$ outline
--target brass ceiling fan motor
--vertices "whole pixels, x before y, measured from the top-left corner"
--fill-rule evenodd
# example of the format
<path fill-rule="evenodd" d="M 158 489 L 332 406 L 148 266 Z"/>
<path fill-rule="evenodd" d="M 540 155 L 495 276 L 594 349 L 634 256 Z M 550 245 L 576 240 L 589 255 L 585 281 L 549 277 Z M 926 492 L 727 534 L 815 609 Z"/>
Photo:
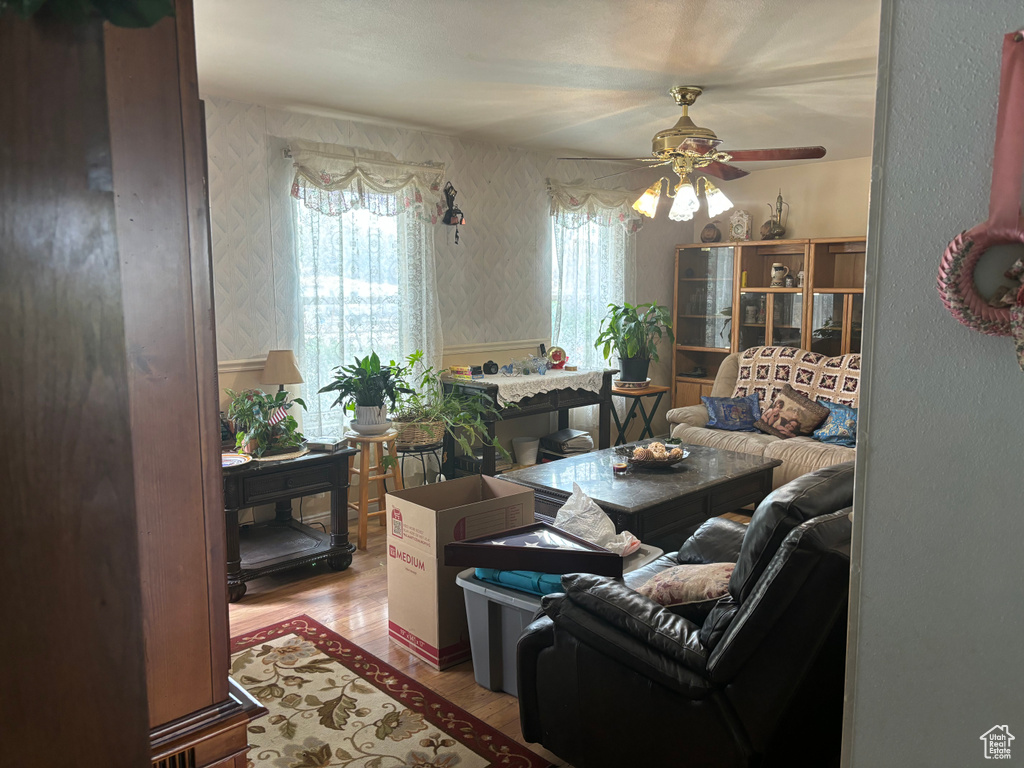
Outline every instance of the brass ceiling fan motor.
<path fill-rule="evenodd" d="M 700 141 L 694 143 L 705 146 L 710 150 L 721 143 L 716 134 L 710 129 L 696 125 L 688 115 L 688 109 L 703 92 L 703 88 L 696 86 L 676 86 L 669 91 L 682 110 L 682 115 L 673 127 L 657 132 L 652 141 L 652 154 L 657 157 L 668 159 L 671 155 L 675 154 L 685 141 L 695 139 Z"/>

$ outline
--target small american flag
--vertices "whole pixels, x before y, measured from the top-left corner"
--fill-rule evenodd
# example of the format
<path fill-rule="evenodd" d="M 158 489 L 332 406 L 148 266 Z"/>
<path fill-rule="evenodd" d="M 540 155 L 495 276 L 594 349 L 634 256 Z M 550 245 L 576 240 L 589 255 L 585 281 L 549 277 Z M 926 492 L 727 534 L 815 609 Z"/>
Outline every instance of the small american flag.
<path fill-rule="evenodd" d="M 276 425 L 284 419 L 286 415 L 286 409 L 283 407 L 277 407 L 271 414 L 268 419 L 269 424 L 272 426 Z"/>

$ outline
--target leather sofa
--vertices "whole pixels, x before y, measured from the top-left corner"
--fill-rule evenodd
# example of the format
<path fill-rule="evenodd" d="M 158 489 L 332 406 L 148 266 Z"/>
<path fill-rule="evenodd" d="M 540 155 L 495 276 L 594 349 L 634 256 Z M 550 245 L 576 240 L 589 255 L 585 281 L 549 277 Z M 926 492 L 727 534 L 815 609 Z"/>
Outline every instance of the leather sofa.
<path fill-rule="evenodd" d="M 786 383 L 813 400 L 819 398 L 855 407 L 859 406 L 860 354 L 849 354 L 830 358 L 820 354 L 790 347 L 755 347 L 726 357 L 718 371 L 711 393 L 712 397 L 735 397 L 757 392 L 763 410 Z M 856 449 L 819 442 L 811 437 L 797 437 L 784 440 L 761 432 L 737 432 L 706 428 L 709 419 L 706 407 L 701 404 L 672 409 L 667 414 L 671 435 L 688 444 L 695 444 L 782 460 L 782 464 L 773 472 L 773 486 L 777 488 L 801 475 L 819 468 L 853 460 Z"/>
<path fill-rule="evenodd" d="M 841 739 L 853 472 L 853 462 L 809 473 L 770 494 L 756 509 L 749 526 L 719 518 L 709 520 L 678 550 L 620 581 L 587 574 L 563 576 L 564 591 L 544 598 L 541 615 L 526 628 L 518 644 L 518 685 L 522 731 L 528 741 L 537 742 L 577 768 L 647 765 L 720 768 L 837 765 Z M 664 568 L 682 563 L 736 562 L 727 593 L 701 622 L 693 622 L 631 590 Z"/>

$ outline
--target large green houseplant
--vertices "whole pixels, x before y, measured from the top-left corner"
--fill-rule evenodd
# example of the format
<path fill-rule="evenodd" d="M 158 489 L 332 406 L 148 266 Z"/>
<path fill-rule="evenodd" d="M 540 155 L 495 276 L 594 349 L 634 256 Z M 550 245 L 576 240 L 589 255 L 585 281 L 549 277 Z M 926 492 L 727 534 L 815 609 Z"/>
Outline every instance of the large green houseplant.
<path fill-rule="evenodd" d="M 320 389 L 320 393 L 337 392 L 337 397 L 331 407 L 341 406 L 347 411 L 354 414 L 357 419 L 349 424 L 357 433 L 376 434 L 386 431 L 388 420 L 388 403 L 393 409 L 400 393 L 407 388 L 404 378 L 407 374 L 407 369 L 393 360 L 383 366 L 376 352 L 372 352 L 364 358 L 355 357 L 355 364 L 335 367 L 333 381 Z"/>
<path fill-rule="evenodd" d="M 473 454 L 473 444 L 479 442 L 493 447 L 506 458 L 511 458 L 507 451 L 488 432 L 487 423 L 501 418 L 494 401 L 490 396 L 477 391 L 465 392 L 457 382 L 445 385 L 436 369 L 423 363 L 423 351 L 418 350 L 406 358 L 407 380 L 403 382 L 393 417 L 394 426 L 399 430 L 398 444 L 411 445 L 439 442 L 447 430 L 465 453 Z"/>
<path fill-rule="evenodd" d="M 674 340 L 670 313 L 667 307 L 653 303 L 635 305 L 625 302 L 621 305 L 609 304 L 607 314 L 603 320 L 594 347 L 602 351 L 604 358 L 609 360 L 614 349 L 619 359 L 620 381 L 646 381 L 650 362 L 659 360 L 657 345 L 666 336 L 671 344 Z"/>
<path fill-rule="evenodd" d="M 287 391 L 280 391 L 271 395 L 255 389 L 236 392 L 226 388 L 225 392 L 231 397 L 228 414 L 236 433 L 236 447 L 242 452 L 256 457 L 291 452 L 302 446 L 304 438 L 298 427 L 297 420 L 286 412 L 296 403 L 305 409 L 307 405 L 299 398 L 289 399 Z"/>

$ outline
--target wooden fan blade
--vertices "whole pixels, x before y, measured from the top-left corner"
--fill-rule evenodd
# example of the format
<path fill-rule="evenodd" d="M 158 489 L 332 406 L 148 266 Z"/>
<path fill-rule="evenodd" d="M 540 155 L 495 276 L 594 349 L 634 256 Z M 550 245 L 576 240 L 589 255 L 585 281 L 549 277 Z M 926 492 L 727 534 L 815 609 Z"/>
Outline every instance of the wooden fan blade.
<path fill-rule="evenodd" d="M 615 173 L 605 175 L 600 177 L 596 177 L 594 181 L 608 178 L 632 172 L 671 164 L 671 161 L 663 161 L 665 162 L 660 162 L 655 165 L 642 166 L 630 169 L 623 170 Z"/>
<path fill-rule="evenodd" d="M 653 162 L 660 163 L 662 159 L 649 156 L 647 157 L 559 157 L 555 158 L 558 160 L 596 161 L 637 162 Z"/>
<path fill-rule="evenodd" d="M 809 146 L 804 147 L 756 149 L 736 150 L 726 150 L 734 162 L 791 160 L 804 159 L 817 159 L 825 156 L 827 150 L 821 146 Z"/>
<path fill-rule="evenodd" d="M 729 181 L 749 175 L 749 172 L 727 164 L 715 161 L 707 165 L 696 170 L 697 173 L 703 173 L 714 176 L 723 180 Z"/>

